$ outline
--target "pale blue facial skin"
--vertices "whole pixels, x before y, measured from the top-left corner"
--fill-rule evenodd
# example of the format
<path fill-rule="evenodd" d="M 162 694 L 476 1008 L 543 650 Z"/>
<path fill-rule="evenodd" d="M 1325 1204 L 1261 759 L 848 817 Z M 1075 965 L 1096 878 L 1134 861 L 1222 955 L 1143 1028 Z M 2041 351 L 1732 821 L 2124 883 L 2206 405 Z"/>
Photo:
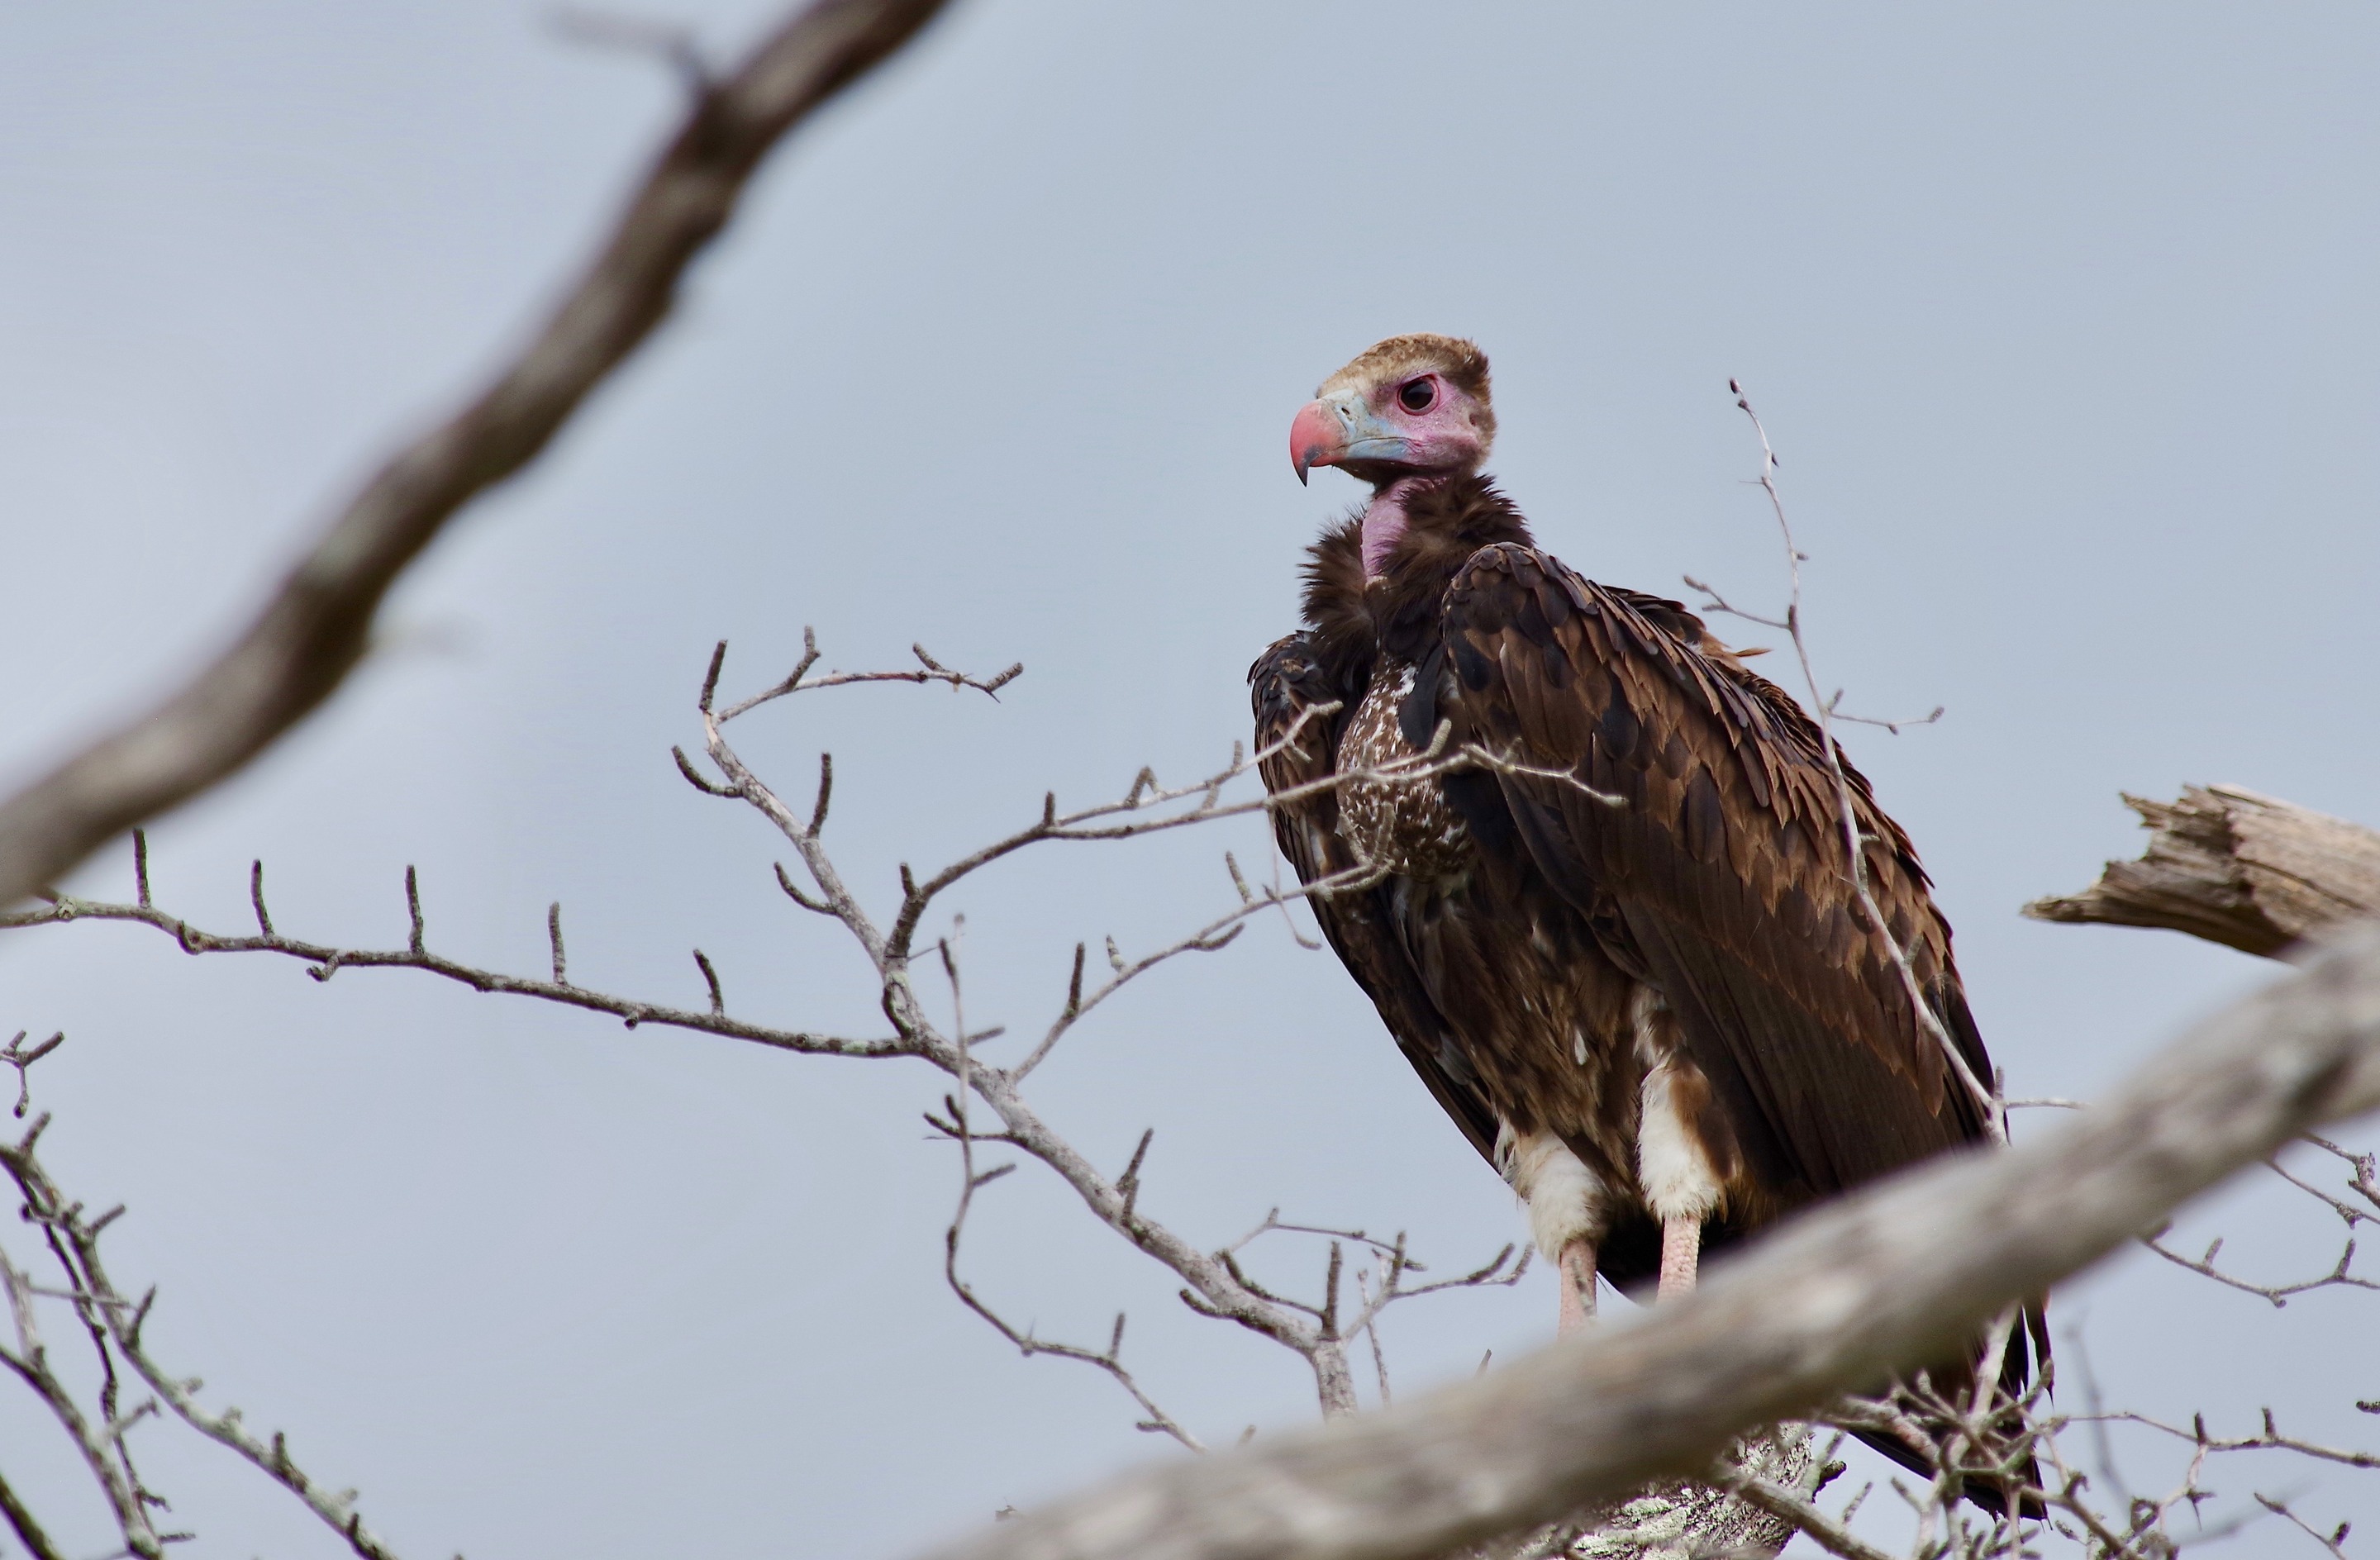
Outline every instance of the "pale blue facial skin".
<path fill-rule="evenodd" d="M 1290 453 L 1302 481 L 1312 466 L 1336 466 L 1365 480 L 1381 483 L 1407 471 L 1444 472 L 1476 466 L 1486 453 L 1470 400 L 1434 372 L 1391 384 L 1352 386 L 1318 397 L 1301 409 L 1293 424 Z M 1431 388 L 1430 404 L 1418 411 L 1401 405 L 1396 398 L 1400 386 L 1408 390 L 1425 379 Z"/>
<path fill-rule="evenodd" d="M 1391 428 L 1367 404 L 1360 392 L 1348 391 L 1306 404 L 1294 419 L 1291 435 L 1291 455 L 1302 483 L 1306 480 L 1310 465 L 1346 466 L 1366 461 L 1407 464 L 1414 454 L 1414 442 Z"/>
<path fill-rule="evenodd" d="M 1408 463 L 1415 453 L 1414 442 L 1389 426 L 1358 394 L 1348 393 L 1324 400 L 1321 405 L 1340 423 L 1343 443 L 1337 458 L 1339 464 L 1370 461 Z"/>

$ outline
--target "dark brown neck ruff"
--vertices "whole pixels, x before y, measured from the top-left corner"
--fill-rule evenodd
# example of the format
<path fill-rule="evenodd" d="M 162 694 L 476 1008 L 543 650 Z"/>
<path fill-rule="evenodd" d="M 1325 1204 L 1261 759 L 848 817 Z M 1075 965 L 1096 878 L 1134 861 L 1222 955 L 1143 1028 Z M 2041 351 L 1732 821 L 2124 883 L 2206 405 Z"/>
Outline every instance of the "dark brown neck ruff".
<path fill-rule="evenodd" d="M 1361 696 L 1378 657 L 1410 665 L 1423 659 L 1437 625 L 1444 593 L 1460 566 L 1479 549 L 1503 541 L 1535 545 L 1524 517 L 1486 475 L 1458 476 L 1400 490 L 1404 527 L 1386 553 L 1378 574 L 1367 578 L 1363 553 L 1363 520 L 1360 514 L 1325 532 L 1309 551 L 1304 614 L 1342 696 Z"/>

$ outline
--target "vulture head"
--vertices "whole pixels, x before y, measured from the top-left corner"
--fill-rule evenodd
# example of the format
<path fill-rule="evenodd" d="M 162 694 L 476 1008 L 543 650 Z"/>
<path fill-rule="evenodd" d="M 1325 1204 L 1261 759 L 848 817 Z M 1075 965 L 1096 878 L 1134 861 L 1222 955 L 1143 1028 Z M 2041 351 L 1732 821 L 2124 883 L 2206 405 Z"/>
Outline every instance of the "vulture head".
<path fill-rule="evenodd" d="M 1311 466 L 1334 466 L 1378 487 L 1406 477 L 1443 477 L 1475 472 L 1487 458 L 1495 430 L 1487 357 L 1470 341 L 1429 333 L 1396 335 L 1376 344 L 1326 381 L 1293 423 L 1290 453 L 1302 483 Z"/>

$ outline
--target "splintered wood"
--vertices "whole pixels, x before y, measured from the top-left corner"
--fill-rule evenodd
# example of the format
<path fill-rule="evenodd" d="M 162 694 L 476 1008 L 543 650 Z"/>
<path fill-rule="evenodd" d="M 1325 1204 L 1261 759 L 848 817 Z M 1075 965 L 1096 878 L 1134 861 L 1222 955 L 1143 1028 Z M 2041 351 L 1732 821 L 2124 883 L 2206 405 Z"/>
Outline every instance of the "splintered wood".
<path fill-rule="evenodd" d="M 2171 804 L 2125 794 L 2153 836 L 2140 861 L 2108 862 L 2099 881 L 2076 895 L 2046 897 L 2023 907 L 2033 919 L 2061 923 L 2095 923 L 2172 929 L 2268 957 L 2326 925 L 2380 912 L 2380 832 L 2233 785 L 2191 786 Z"/>

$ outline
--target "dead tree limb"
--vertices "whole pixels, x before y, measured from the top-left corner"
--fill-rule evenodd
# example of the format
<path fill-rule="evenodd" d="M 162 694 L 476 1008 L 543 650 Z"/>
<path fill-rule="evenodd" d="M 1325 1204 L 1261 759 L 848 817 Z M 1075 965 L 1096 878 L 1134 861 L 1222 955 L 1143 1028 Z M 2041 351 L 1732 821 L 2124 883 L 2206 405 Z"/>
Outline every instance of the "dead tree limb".
<path fill-rule="evenodd" d="M 2157 1224 L 2177 1205 L 2312 1128 L 2380 1107 L 2380 927 L 2348 931 L 2298 971 L 2199 1025 L 2100 1107 L 2012 1149 L 1936 1163 L 1802 1218 L 1743 1256 L 1719 1264 L 1698 1292 L 1412 1404 L 1225 1454 L 1145 1469 L 935 1553 L 941 1560 L 1412 1560 L 1557 1518 L 1590 1498 L 1701 1467 L 1734 1434 L 1949 1353 L 2003 1307 L 2043 1289 Z"/>
<path fill-rule="evenodd" d="M 398 451 L 361 489 L 233 645 L 152 711 L 94 743 L 0 804 L 0 908 L 48 885 L 120 830 L 173 807 L 236 771 L 327 697 L 361 657 L 379 601 L 398 575 L 464 505 L 532 461 L 583 402 L 667 315 L 686 266 L 730 220 L 750 175 L 774 144 L 831 96 L 897 50 L 941 8 L 943 0 L 820 0 L 785 21 L 729 74 L 698 83 L 683 122 L 642 181 L 596 257 L 522 350 L 458 413 Z"/>
<path fill-rule="evenodd" d="M 1015 1149 L 1054 1172 L 1100 1221 L 1184 1280 L 1178 1298 L 1197 1314 L 1232 1321 L 1298 1354 L 1314 1373 L 1319 1403 L 1329 1414 L 1354 1410 L 1358 1398 L 1348 1350 L 1387 1306 L 1442 1290 L 1513 1283 L 1524 1269 L 1507 1251 L 1474 1273 L 1417 1286 L 1405 1280 L 1423 1269 L 1397 1241 L 1268 1220 L 1246 1240 L 1271 1230 L 1314 1234 L 1332 1242 L 1322 1300 L 1311 1304 L 1266 1288 L 1236 1264 L 1233 1247 L 1209 1253 L 1151 1215 L 1140 1201 L 1145 1151 L 1111 1179 L 1036 1111 L 1023 1085 L 1076 1023 L 1148 972 L 1194 952 L 1217 952 L 1231 945 L 1247 922 L 1313 895 L 1367 886 L 1374 869 L 1363 866 L 1292 889 L 1252 888 L 1227 857 L 1238 902 L 1175 941 L 1131 958 L 1108 939 L 1109 979 L 1086 986 L 1079 956 L 1063 1008 L 1026 1056 L 1005 1067 L 981 1047 L 1002 1036 L 1004 1027 L 969 1028 L 957 1021 L 957 930 L 926 944 L 953 984 L 953 1022 L 934 1019 L 912 979 L 922 926 L 937 898 L 994 861 L 1047 841 L 1123 840 L 1264 812 L 1273 800 L 1229 797 L 1276 748 L 1251 755 L 1236 743 L 1224 767 L 1184 784 L 1165 785 L 1145 768 L 1121 798 L 1060 810 L 1053 792 L 1026 826 L 929 875 L 901 867 L 902 896 L 890 924 L 880 923 L 837 865 L 822 836 L 832 765 L 822 757 L 819 798 L 807 821 L 743 761 L 723 735 L 728 721 L 779 698 L 859 684 L 937 683 L 994 697 L 1023 671 L 1021 665 L 984 677 L 952 670 L 914 646 L 920 671 L 819 672 L 816 640 L 806 630 L 804 654 L 792 673 L 758 695 L 722 707 L 716 701 L 727 645 L 715 647 L 698 698 L 709 756 L 725 781 L 710 780 L 680 749 L 673 752 L 681 774 L 702 793 L 751 805 L 793 846 L 812 886 L 804 890 L 781 863 L 774 871 L 779 887 L 808 911 L 841 922 L 874 966 L 891 1036 L 850 1037 L 772 1026 L 729 1014 L 715 966 L 698 953 L 709 1001 L 698 1009 L 606 994 L 569 975 L 558 904 L 545 917 L 552 978 L 512 975 L 455 961 L 431 947 L 419 876 L 407 868 L 403 895 L 408 931 L 404 946 L 371 950 L 309 942 L 278 932 L 264 901 L 261 864 L 248 874 L 255 934 L 212 934 L 159 907 L 150 887 L 145 834 L 133 830 L 134 902 L 110 904 L 49 892 L 41 909 L 0 912 L 0 929 L 92 919 L 131 921 L 164 931 L 188 955 L 263 952 L 303 961 L 318 982 L 348 968 L 413 968 L 486 992 L 527 997 L 613 1015 L 626 1024 L 687 1029 L 808 1054 L 924 1059 L 958 1083 L 928 1125 L 959 1144 L 966 1165 L 960 1211 L 946 1237 L 946 1276 L 958 1298 L 1024 1352 L 1074 1360 L 1103 1370 L 1136 1400 L 1144 1427 L 1197 1442 L 1150 1398 L 1119 1360 L 1120 1330 L 1104 1346 L 1058 1344 L 1011 1324 L 956 1271 L 956 1243 L 972 1194 L 1007 1172 L 998 1166 L 978 1174 L 970 1163 L 977 1144 Z M 1472 761 L 1470 753 L 1432 751 L 1390 768 L 1351 771 L 1321 784 L 1440 773 Z M 1343 1241 L 1382 1253 L 1357 1307 L 1342 1308 Z M 30 1063 L 47 1048 L 21 1052 L 23 1034 L 0 1050 L 0 1064 Z M 1000 1118 L 978 1128 L 966 1119 L 970 1094 Z"/>
<path fill-rule="evenodd" d="M 2380 832 L 2231 785 L 2190 786 L 2171 804 L 2124 794 L 2152 837 L 2140 861 L 2107 863 L 2100 880 L 2077 894 L 2036 899 L 2022 913 L 2033 919 L 2059 923 L 2094 923 L 2173 929 L 2255 954 L 2272 956 L 2316 928 L 2356 916 L 2380 913 Z"/>

